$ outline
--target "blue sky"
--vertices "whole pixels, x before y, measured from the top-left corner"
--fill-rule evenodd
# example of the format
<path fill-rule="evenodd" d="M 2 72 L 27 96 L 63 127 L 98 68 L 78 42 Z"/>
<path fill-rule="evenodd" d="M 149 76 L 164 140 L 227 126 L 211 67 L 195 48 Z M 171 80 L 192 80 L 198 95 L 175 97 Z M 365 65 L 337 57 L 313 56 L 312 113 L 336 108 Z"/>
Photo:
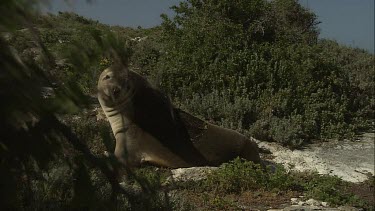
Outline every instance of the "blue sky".
<path fill-rule="evenodd" d="M 374 0 L 300 0 L 301 4 L 311 10 L 318 16 L 318 20 L 322 22 L 319 26 L 320 30 L 320 37 L 323 38 L 333 39 L 341 43 L 349 46 L 363 48 L 374 54 Z M 91 0 L 93 3 L 87 5 L 86 0 L 65 0 L 51 0 L 48 10 L 53 13 L 60 11 L 71 11 L 83 16 L 111 25 L 115 25 L 135 27 L 140 26 L 146 28 L 155 26 L 161 23 L 160 13 L 165 13 L 171 15 L 173 14 L 169 7 L 177 4 L 182 0 Z"/>

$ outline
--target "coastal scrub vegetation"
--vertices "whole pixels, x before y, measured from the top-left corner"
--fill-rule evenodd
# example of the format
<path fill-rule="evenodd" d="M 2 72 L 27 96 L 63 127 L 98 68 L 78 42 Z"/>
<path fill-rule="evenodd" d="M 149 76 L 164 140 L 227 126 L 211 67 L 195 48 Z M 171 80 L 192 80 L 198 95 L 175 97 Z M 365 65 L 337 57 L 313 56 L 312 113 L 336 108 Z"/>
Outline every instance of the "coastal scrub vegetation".
<path fill-rule="evenodd" d="M 189 209 L 187 205 L 179 203 L 179 198 L 171 199 L 169 189 L 163 185 L 165 175 L 142 169 L 138 172 L 132 172 L 103 156 L 103 150 L 113 151 L 113 137 L 108 124 L 103 121 L 97 121 L 92 109 L 92 98 L 95 94 L 98 75 L 116 59 L 122 62 L 149 79 L 156 86 L 169 95 L 175 105 L 213 123 L 237 130 L 249 136 L 253 136 L 263 141 L 274 141 L 290 147 L 299 147 L 314 139 L 351 138 L 360 131 L 373 130 L 375 104 L 374 97 L 374 55 L 364 50 L 340 45 L 336 41 L 319 39 L 317 16 L 294 0 L 253 0 L 249 1 L 211 0 L 187 0 L 173 7 L 176 16 L 168 17 L 162 14 L 163 21 L 160 25 L 149 29 L 109 26 L 73 13 L 41 14 L 38 10 L 39 1 L 7 1 L 0 2 L 0 11 L 3 16 L 0 20 L 0 94 L 2 101 L 0 108 L 0 171 L 0 203 L 2 208 L 33 209 L 140 209 Z M 295 177 L 281 168 L 275 173 L 261 171 L 250 163 L 237 160 L 223 165 L 220 171 L 210 176 L 203 182 L 188 187 L 206 193 L 213 191 L 230 194 L 261 189 L 271 192 L 305 191 L 309 196 L 327 200 L 334 204 L 347 204 L 365 207 L 369 205 L 349 194 L 339 194 L 338 187 L 344 184 L 337 178 L 313 176 L 303 181 L 304 176 Z M 128 173 L 128 180 L 140 190 L 142 194 L 119 185 L 123 171 Z M 226 203 L 218 198 L 209 198 L 210 203 L 226 207 Z M 43 94 L 50 89 L 54 90 L 52 96 Z M 177 187 L 190 188 L 179 183 Z"/>

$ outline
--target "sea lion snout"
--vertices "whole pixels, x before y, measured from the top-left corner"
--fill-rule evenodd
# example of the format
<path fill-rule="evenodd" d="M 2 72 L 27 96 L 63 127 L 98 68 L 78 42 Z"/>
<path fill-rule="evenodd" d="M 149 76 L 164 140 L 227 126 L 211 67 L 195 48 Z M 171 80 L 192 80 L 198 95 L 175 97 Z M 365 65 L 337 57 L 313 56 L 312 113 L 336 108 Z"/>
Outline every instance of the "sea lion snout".
<path fill-rule="evenodd" d="M 102 98 L 108 98 L 107 103 L 111 103 L 109 102 L 115 103 L 123 98 L 128 92 L 128 80 L 125 73 L 117 71 L 115 71 L 111 69 L 107 69 L 102 72 L 98 84 L 98 91 Z"/>
<path fill-rule="evenodd" d="M 112 94 L 115 100 L 116 99 L 119 97 L 121 89 L 120 91 L 120 88 L 116 87 L 115 86 L 112 90 Z"/>
<path fill-rule="evenodd" d="M 124 94 L 127 93 L 128 89 L 127 91 L 126 86 L 122 86 L 118 84 L 110 84 L 112 85 L 107 85 L 109 86 L 107 90 L 108 94 L 109 97 L 111 98 L 113 102 L 117 102 L 117 101 L 122 99 Z"/>

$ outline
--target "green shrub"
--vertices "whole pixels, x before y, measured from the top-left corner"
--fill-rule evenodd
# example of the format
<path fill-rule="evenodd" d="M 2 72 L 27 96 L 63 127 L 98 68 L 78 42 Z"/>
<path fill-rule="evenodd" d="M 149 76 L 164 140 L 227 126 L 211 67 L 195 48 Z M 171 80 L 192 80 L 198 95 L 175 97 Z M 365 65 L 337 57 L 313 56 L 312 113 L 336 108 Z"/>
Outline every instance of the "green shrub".
<path fill-rule="evenodd" d="M 280 165 L 276 165 L 273 169 L 270 165 L 266 168 L 238 158 L 229 162 L 222 164 L 218 170 L 211 172 L 205 180 L 196 182 L 192 181 L 178 183 L 177 186 L 180 189 L 187 189 L 198 193 L 202 193 L 205 202 L 214 207 L 225 207 L 230 205 L 230 201 L 221 200 L 224 195 L 233 194 L 240 194 L 247 191 L 254 193 L 257 192 L 272 192 L 277 194 L 289 192 L 296 192 L 303 195 L 308 199 L 311 198 L 327 202 L 332 205 L 345 205 L 366 208 L 371 208 L 370 204 L 362 199 L 358 196 L 350 192 L 348 188 L 351 184 L 342 180 L 336 176 L 320 175 L 314 172 L 312 173 L 288 171 Z M 370 186 L 373 185 L 373 177 L 367 182 Z M 207 193 L 214 195 L 214 198 L 210 198 Z"/>
<path fill-rule="evenodd" d="M 309 180 L 300 183 L 305 187 L 307 197 L 328 202 L 334 205 L 342 205 L 344 204 L 352 206 L 362 207 L 369 206 L 357 196 L 350 192 L 346 192 L 346 188 L 348 185 L 348 183 L 335 176 L 313 174 L 309 176 Z"/>
<path fill-rule="evenodd" d="M 373 55 L 339 46 L 329 42 L 318 42 L 317 20 L 315 15 L 294 0 L 282 1 L 229 1 L 186 1 L 175 7 L 176 16 L 171 19 L 163 15 L 162 31 L 163 51 L 158 60 L 158 68 L 161 74 L 161 87 L 182 107 L 213 122 L 245 132 L 250 131 L 257 137 L 276 141 L 296 148 L 312 139 L 339 137 L 351 137 L 357 130 L 366 128 L 366 119 L 372 118 L 374 111 L 374 106 L 369 85 L 373 85 L 371 71 Z M 364 75 L 368 78 L 362 83 L 358 83 Z M 352 54 L 358 55 L 351 59 Z M 345 59 L 351 60 L 350 65 Z"/>
<path fill-rule="evenodd" d="M 136 169 L 133 176 L 135 177 L 131 178 L 136 182 L 141 184 L 137 184 L 139 185 L 145 185 L 149 186 L 147 188 L 155 190 L 160 189 L 162 185 L 166 182 L 167 177 L 169 176 L 168 171 L 161 169 L 157 169 L 154 167 L 141 167 L 143 168 Z"/>
<path fill-rule="evenodd" d="M 260 166 L 262 165 L 252 163 L 252 162 L 243 160 L 239 158 L 237 158 L 227 163 L 221 165 L 219 169 L 211 173 L 203 184 L 203 188 L 204 187 L 215 190 L 215 192 L 222 193 L 238 193 L 247 190 L 254 190 L 263 189 L 271 191 L 285 191 L 290 189 L 294 186 L 293 179 L 281 166 L 277 166 L 274 171 L 270 168 L 264 168 Z"/>
<path fill-rule="evenodd" d="M 50 209 L 59 208 L 63 209 L 99 207 L 104 208 L 129 209 L 135 202 L 125 196 L 116 196 L 117 204 L 112 203 L 113 197 L 110 185 L 103 173 L 89 164 L 86 159 L 59 134 L 59 129 L 46 125 L 28 125 L 31 132 L 14 128 L 14 119 L 23 121 L 25 116 L 40 117 L 78 110 L 77 104 L 83 97 L 79 90 L 89 93 L 95 93 L 97 78 L 101 71 L 116 57 L 150 78 L 173 98 L 178 106 L 214 123 L 266 140 L 272 140 L 293 147 L 298 147 L 310 139 L 353 136 L 356 131 L 368 129 L 375 113 L 373 61 L 375 56 L 361 50 L 340 46 L 335 41 L 318 40 L 317 20 L 315 14 L 304 8 L 295 0 L 278 0 L 272 1 L 188 0 L 175 7 L 176 16 L 172 19 L 163 16 L 164 21 L 160 27 L 145 30 L 107 26 L 71 13 L 44 16 L 36 15 L 29 18 L 28 4 L 7 2 L 0 8 L 5 14 L 0 23 L 8 38 L 0 37 L 0 58 L 3 64 L 2 88 L 8 91 L 1 109 L 2 119 L 1 157 L 3 161 L 1 166 L 3 194 L 2 203 L 19 208 Z M 309 196 L 337 204 L 362 204 L 355 196 L 343 193 L 340 188 L 344 183 L 336 178 L 313 175 L 307 181 L 278 167 L 275 173 L 251 163 L 236 159 L 209 176 L 207 180 L 197 184 L 201 188 L 226 193 L 260 189 L 275 191 L 293 190 L 303 187 Z M 83 145 L 88 147 L 99 163 L 109 164 L 102 156 L 104 150 L 113 151 L 114 140 L 108 123 L 81 116 L 77 119 L 64 120 L 75 132 Z M 138 209 L 172 209 L 176 204 L 169 204 L 166 192 L 161 196 L 152 191 L 135 201 Z M 133 175 L 140 184 L 159 191 L 166 176 L 147 169 L 141 169 Z M 40 100 L 40 87 L 52 85 L 48 82 L 57 82 L 62 86 L 56 91 L 65 97 L 58 96 L 55 101 Z M 219 209 L 227 206 L 226 200 L 215 199 L 211 202 Z M 147 37 L 144 42 L 134 43 L 129 38 Z M 17 55 L 10 46 L 18 51 L 23 63 L 19 63 Z M 30 20 L 34 30 L 24 29 Z M 24 16 L 19 17 L 19 11 L 24 12 Z"/>

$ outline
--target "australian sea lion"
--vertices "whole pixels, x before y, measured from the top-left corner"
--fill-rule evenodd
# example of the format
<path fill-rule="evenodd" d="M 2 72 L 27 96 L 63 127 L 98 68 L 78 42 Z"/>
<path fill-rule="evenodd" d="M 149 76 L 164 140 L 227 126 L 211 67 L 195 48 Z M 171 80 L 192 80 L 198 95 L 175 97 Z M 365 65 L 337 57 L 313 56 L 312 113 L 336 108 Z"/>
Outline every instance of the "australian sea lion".
<path fill-rule="evenodd" d="M 101 74 L 98 83 L 98 98 L 102 108 L 107 116 L 116 139 L 116 143 L 114 155 L 122 163 L 129 166 L 138 166 L 144 163 L 150 163 L 154 165 L 176 168 L 181 167 L 199 166 L 208 165 L 217 165 L 230 160 L 238 156 L 254 162 L 259 163 L 260 159 L 257 145 L 238 132 L 208 123 L 172 106 L 168 98 L 164 96 L 161 92 L 154 88 L 141 76 L 135 72 L 129 70 L 123 66 L 115 65 L 104 70 Z"/>

